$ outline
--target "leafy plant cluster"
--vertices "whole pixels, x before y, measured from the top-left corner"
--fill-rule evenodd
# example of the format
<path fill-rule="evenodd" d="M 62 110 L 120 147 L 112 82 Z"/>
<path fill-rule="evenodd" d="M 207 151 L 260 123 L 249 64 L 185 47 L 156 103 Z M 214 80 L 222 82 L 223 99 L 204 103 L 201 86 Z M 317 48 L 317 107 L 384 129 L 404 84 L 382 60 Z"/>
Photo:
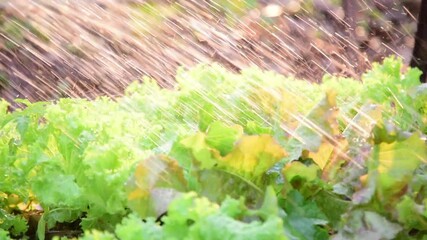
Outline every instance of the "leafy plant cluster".
<path fill-rule="evenodd" d="M 31 216 L 38 216 L 37 237 L 41 239 L 59 224 L 78 221 L 84 232 L 80 239 L 357 239 L 422 239 L 427 229 L 427 179 L 426 174 L 427 86 L 419 83 L 420 71 L 413 69 L 401 72 L 402 62 L 390 57 L 364 75 L 361 81 L 326 76 L 321 85 L 296 80 L 256 69 L 248 69 L 239 74 L 230 73 L 218 65 L 201 65 L 191 70 L 178 72 L 176 89 L 161 89 L 154 81 L 147 78 L 130 86 L 123 97 L 116 100 L 101 98 L 92 101 L 81 99 L 61 99 L 56 102 L 29 103 L 25 100 L 17 100 L 27 106 L 23 109 L 8 113 L 8 103 L 2 101 L 0 107 L 0 238 L 24 238 L 29 231 Z"/>

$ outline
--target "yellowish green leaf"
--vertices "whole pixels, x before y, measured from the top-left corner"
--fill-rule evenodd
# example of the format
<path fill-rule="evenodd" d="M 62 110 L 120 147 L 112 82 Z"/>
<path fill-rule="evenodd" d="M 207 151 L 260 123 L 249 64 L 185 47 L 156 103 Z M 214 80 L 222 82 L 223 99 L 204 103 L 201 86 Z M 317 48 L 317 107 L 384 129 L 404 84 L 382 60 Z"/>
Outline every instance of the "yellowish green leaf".
<path fill-rule="evenodd" d="M 206 142 L 206 134 L 201 132 L 199 132 L 194 135 L 186 138 L 181 141 L 181 144 L 185 147 L 191 149 L 193 157 L 199 162 L 202 169 L 208 168 L 206 169 L 208 169 L 214 166 L 217 162 L 215 158 L 215 156 L 220 156 L 219 151 L 209 146 Z"/>
<path fill-rule="evenodd" d="M 335 146 L 329 142 L 324 141 L 319 147 L 319 148 L 317 152 L 310 152 L 309 155 L 318 166 L 322 169 L 326 168 L 325 167 L 328 163 L 335 148 Z"/>
<path fill-rule="evenodd" d="M 323 143 L 328 142 L 335 143 L 335 137 L 339 132 L 338 125 L 336 119 L 338 112 L 336 106 L 336 94 L 333 92 L 327 92 L 326 96 L 315 106 L 307 116 L 300 119 L 300 125 L 296 130 L 292 138 L 288 144 L 288 148 L 290 149 L 290 156 L 293 161 L 299 158 L 304 150 L 309 150 L 312 154 L 317 152 L 320 158 L 313 160 L 320 166 L 324 167 L 329 159 L 326 159 L 331 146 L 325 147 L 318 152 Z"/>
<path fill-rule="evenodd" d="M 283 175 L 288 182 L 293 181 L 291 180 L 295 177 L 300 177 L 305 179 L 308 181 L 312 181 L 319 178 L 318 174 L 320 170 L 318 166 L 314 164 L 307 166 L 302 163 L 298 161 L 294 161 L 290 163 L 289 163 L 284 167 L 282 171 Z"/>
<path fill-rule="evenodd" d="M 396 141 L 392 143 L 383 143 L 375 145 L 370 158 L 368 166 L 370 173 L 369 177 L 377 177 L 377 190 L 382 197 L 389 196 L 401 192 L 403 188 L 407 185 L 412 178 L 414 172 L 421 163 L 427 159 L 427 147 L 425 143 L 418 134 L 414 134 L 406 140 L 400 141 Z"/>
<path fill-rule="evenodd" d="M 233 151 L 223 158 L 220 159 L 220 166 L 235 172 L 239 172 L 253 176 L 260 176 L 268 170 L 282 158 L 286 156 L 285 150 L 269 135 L 256 135 L 252 136 L 243 136 L 237 144 Z"/>
<path fill-rule="evenodd" d="M 216 121 L 210 125 L 206 135 L 206 143 L 212 147 L 220 151 L 221 155 L 225 155 L 229 153 L 233 148 L 236 141 L 242 136 L 243 132 L 243 128 L 239 125 L 229 126 L 219 121 Z"/>

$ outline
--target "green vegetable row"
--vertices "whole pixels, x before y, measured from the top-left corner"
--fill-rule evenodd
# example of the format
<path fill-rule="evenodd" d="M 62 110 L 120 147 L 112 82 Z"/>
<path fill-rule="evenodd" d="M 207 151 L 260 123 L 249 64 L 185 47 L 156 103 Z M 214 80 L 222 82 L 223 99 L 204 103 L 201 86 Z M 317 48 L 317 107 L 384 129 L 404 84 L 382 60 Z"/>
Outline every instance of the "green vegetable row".
<path fill-rule="evenodd" d="M 129 86 L 124 96 L 115 100 L 103 97 L 90 101 L 83 99 L 63 99 L 53 102 L 30 103 L 25 100 L 16 100 L 27 107 L 8 113 L 8 103 L 2 101 L 0 107 L 0 238 L 28 238 L 31 230 L 31 216 L 38 216 L 36 234 L 40 240 L 60 225 L 78 221 L 83 232 L 82 239 L 357 239 L 422 239 L 427 229 L 427 179 L 425 170 L 427 157 L 427 85 L 419 83 L 419 70 L 411 69 L 402 72 L 401 60 L 389 58 L 364 75 L 361 81 L 326 76 L 321 84 L 314 84 L 255 69 L 248 69 L 239 74 L 230 73 L 218 65 L 201 65 L 188 71 L 178 70 L 175 89 L 162 89 L 151 79 Z"/>

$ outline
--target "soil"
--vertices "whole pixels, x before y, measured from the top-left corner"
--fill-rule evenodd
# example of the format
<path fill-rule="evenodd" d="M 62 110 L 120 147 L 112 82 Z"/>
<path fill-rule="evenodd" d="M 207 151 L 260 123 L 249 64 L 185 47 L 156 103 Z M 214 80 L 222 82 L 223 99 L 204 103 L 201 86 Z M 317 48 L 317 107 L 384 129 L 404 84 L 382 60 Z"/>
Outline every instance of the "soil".
<path fill-rule="evenodd" d="M 259 0 L 256 5 L 249 5 L 249 1 L 236 1 L 239 5 L 232 5 L 226 0 L 207 0 L 201 1 L 179 0 L 175 1 L 99 0 L 88 1 L 80 0 L 59 1 L 41 0 L 37 1 L 12 0 L 1 3 L 2 15 L 0 31 L 0 96 L 8 100 L 25 97 L 31 101 L 55 99 L 59 97 L 81 97 L 94 98 L 99 95 L 120 96 L 128 84 L 147 75 L 155 79 L 164 87 L 172 87 L 178 66 L 188 68 L 202 62 L 217 62 L 231 70 L 237 72 L 244 68 L 252 66 L 319 83 L 325 73 L 356 78 L 369 67 L 373 61 L 379 61 L 392 53 L 409 62 L 413 43 L 413 35 L 416 29 L 417 0 L 397 1 L 384 0 L 366 1 L 351 12 L 352 23 L 348 21 L 341 6 L 328 0 L 299 1 L 295 0 Z"/>

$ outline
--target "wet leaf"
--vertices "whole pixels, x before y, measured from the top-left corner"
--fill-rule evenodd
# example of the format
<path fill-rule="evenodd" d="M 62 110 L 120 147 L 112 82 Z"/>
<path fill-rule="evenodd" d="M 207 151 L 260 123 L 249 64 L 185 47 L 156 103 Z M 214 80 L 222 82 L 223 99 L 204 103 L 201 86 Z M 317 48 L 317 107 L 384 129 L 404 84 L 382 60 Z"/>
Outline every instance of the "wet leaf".
<path fill-rule="evenodd" d="M 262 205 L 258 212 L 265 219 L 266 219 L 270 216 L 279 216 L 279 213 L 280 209 L 278 206 L 278 200 L 276 194 L 274 190 L 270 185 L 266 190 L 264 194 L 264 200 Z"/>
<path fill-rule="evenodd" d="M 42 215 L 38 223 L 37 228 L 37 238 L 40 240 L 44 240 L 45 238 L 46 222 L 44 216 L 45 215 Z"/>
<path fill-rule="evenodd" d="M 134 173 L 127 185 L 128 195 L 128 205 L 142 217 L 152 216 L 156 217 L 166 211 L 169 204 L 172 200 L 186 190 L 187 184 L 184 178 L 183 171 L 179 166 L 176 161 L 165 156 L 161 155 L 159 156 L 155 156 L 142 161 L 137 165 Z"/>
<path fill-rule="evenodd" d="M 415 170 L 427 157 L 427 148 L 425 143 L 418 134 L 414 134 L 409 138 L 402 141 L 396 141 L 392 143 L 383 143 L 375 145 L 370 157 L 368 164 L 369 173 L 368 178 L 376 178 L 377 184 L 377 192 L 380 198 L 381 199 L 389 197 L 402 191 L 412 178 Z"/>
<path fill-rule="evenodd" d="M 206 137 L 205 133 L 203 133 L 199 132 L 192 136 L 186 138 L 181 141 L 181 144 L 185 147 L 189 149 L 191 149 L 193 157 L 196 159 L 202 169 L 209 169 L 213 167 L 217 162 L 215 156 L 215 155 L 219 155 L 219 151 L 209 146 L 206 142 Z"/>
<path fill-rule="evenodd" d="M 285 151 L 270 135 L 260 135 L 250 136 L 244 135 L 238 142 L 232 152 L 219 160 L 219 166 L 234 172 L 241 173 L 245 175 L 257 177 L 263 174 L 282 158 L 287 155 Z"/>
<path fill-rule="evenodd" d="M 65 175 L 60 173 L 54 172 L 49 172 L 41 177 L 37 178 L 33 183 L 32 188 L 35 194 L 41 202 L 47 206 L 56 206 L 59 204 L 67 205 L 71 205 L 81 197 L 81 190 L 75 181 L 74 177 L 69 175 Z"/>
<path fill-rule="evenodd" d="M 159 240 L 164 239 L 162 229 L 160 225 L 156 223 L 154 218 L 148 218 L 145 222 L 141 221 L 140 217 L 135 214 L 130 214 L 127 218 L 123 219 L 122 223 L 117 226 L 115 232 L 119 239 L 140 239 Z"/>
<path fill-rule="evenodd" d="M 238 125 L 232 126 L 228 126 L 221 122 L 217 121 L 210 125 L 206 135 L 206 143 L 210 146 L 220 151 L 221 155 L 223 156 L 229 153 L 233 148 L 236 141 L 242 136 L 243 132 L 243 128 Z"/>
<path fill-rule="evenodd" d="M 408 196 L 404 196 L 402 200 L 397 204 L 396 208 L 398 215 L 398 221 L 403 224 L 406 228 L 411 229 L 423 230 L 427 230 L 427 220 L 426 216 L 422 215 L 425 208 L 425 206 L 417 204 L 415 201 Z"/>
<path fill-rule="evenodd" d="M 218 169 L 210 169 L 208 170 L 204 170 L 200 172 L 198 180 L 200 188 L 200 195 L 207 197 L 210 201 L 219 203 L 224 200 L 228 196 L 235 198 L 239 198 L 244 196 L 247 204 L 254 206 L 262 200 L 262 196 L 263 192 L 253 183 L 243 178 L 238 175 Z"/>
<path fill-rule="evenodd" d="M 291 190 L 287 195 L 285 200 L 282 200 L 281 205 L 286 212 L 287 216 L 283 218 L 286 225 L 290 226 L 291 233 L 300 239 L 328 239 L 329 236 L 325 230 L 319 227 L 319 225 L 326 225 L 328 222 L 327 218 L 325 215 L 317 205 L 315 201 L 311 200 L 305 200 L 303 196 L 296 190 Z"/>
<path fill-rule="evenodd" d="M 321 190 L 319 193 L 314 196 L 314 199 L 316 203 L 325 215 L 329 221 L 332 225 L 334 227 L 338 229 L 340 221 L 341 221 L 341 216 L 349 210 L 351 206 L 351 202 L 350 201 L 346 201 L 340 198 L 339 196 L 324 190 Z"/>
<path fill-rule="evenodd" d="M 315 152 L 311 152 L 309 153 L 309 157 L 322 169 L 324 169 L 326 167 L 330 160 L 334 150 L 336 146 L 335 146 L 329 142 L 325 141 L 321 143 L 317 151 Z"/>
<path fill-rule="evenodd" d="M 288 146 L 291 160 L 297 160 L 301 155 L 303 150 L 307 150 L 317 157 L 312 159 L 322 168 L 325 167 L 329 159 L 330 154 L 334 146 L 333 144 L 335 136 L 339 133 L 338 126 L 336 119 L 337 112 L 336 105 L 336 94 L 332 92 L 328 92 L 325 97 L 317 104 L 305 118 L 301 119 L 299 127 L 296 130 L 293 138 L 289 141 Z"/>
<path fill-rule="evenodd" d="M 358 140 L 362 139 L 366 139 L 370 137 L 371 133 L 377 122 L 381 119 L 382 115 L 382 108 L 380 105 L 370 104 L 364 104 L 360 109 L 354 117 L 348 124 L 346 128 L 343 132 L 343 134 L 349 141 L 353 143 L 353 142 L 357 143 Z"/>
<path fill-rule="evenodd" d="M 390 222 L 384 217 L 375 212 L 356 210 L 344 216 L 345 222 L 345 226 L 341 228 L 340 232 L 333 238 L 334 240 L 349 239 L 369 239 L 375 240 L 390 239 L 394 239 L 398 233 L 402 230 L 401 226 L 395 223 Z"/>
<path fill-rule="evenodd" d="M 320 170 L 318 166 L 314 164 L 307 166 L 302 163 L 298 161 L 294 161 L 292 162 L 287 164 L 283 170 L 282 171 L 283 175 L 288 182 L 291 182 L 294 177 L 298 177 L 306 179 L 308 181 L 312 181 L 318 179 Z"/>

